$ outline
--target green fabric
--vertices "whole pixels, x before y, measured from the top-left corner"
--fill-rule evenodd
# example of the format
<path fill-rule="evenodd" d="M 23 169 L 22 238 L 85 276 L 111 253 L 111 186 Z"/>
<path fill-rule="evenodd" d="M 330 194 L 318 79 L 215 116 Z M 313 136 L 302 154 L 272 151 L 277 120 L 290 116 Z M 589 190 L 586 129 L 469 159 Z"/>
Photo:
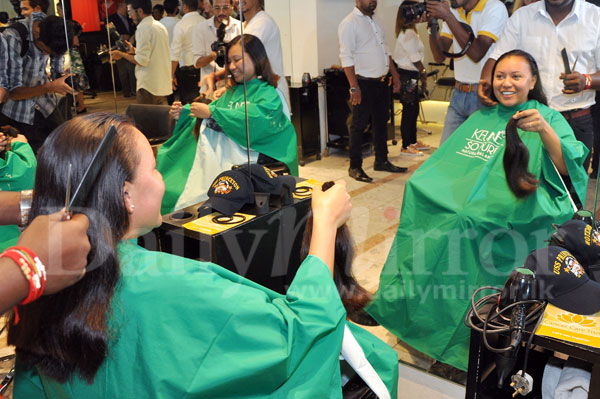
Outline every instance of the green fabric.
<path fill-rule="evenodd" d="M 172 136 L 160 148 L 157 154 L 156 160 L 158 169 L 162 175 L 165 182 L 165 192 L 161 206 L 161 214 L 164 215 L 173 211 L 176 203 L 184 188 L 194 160 L 197 144 L 197 140 L 193 133 L 193 128 L 197 118 L 190 116 L 190 104 L 184 106 L 175 128 Z"/>
<path fill-rule="evenodd" d="M 114 341 L 110 345 L 108 355 L 91 386 L 74 376 L 66 384 L 60 384 L 32 370 L 24 370 L 18 360 L 15 382 L 15 398 L 237 398 L 341 398 L 339 356 L 344 328 L 345 312 L 328 269 L 319 258 L 310 256 L 302 263 L 285 297 L 218 266 L 161 253 L 147 251 L 130 242 L 119 245 L 122 278 L 113 300 L 110 321 Z M 380 346 L 379 350 L 394 351 Z M 386 376 L 394 378 L 388 371 Z"/>
<path fill-rule="evenodd" d="M 0 158 L 0 191 L 19 191 L 33 188 L 37 163 L 35 156 L 29 144 L 20 142 L 13 142 L 11 151 L 7 151 L 5 159 Z M 20 231 L 16 225 L 11 225 L 7 226 L 0 226 L 0 251 L 16 244 L 17 240 L 20 235 Z"/>
<path fill-rule="evenodd" d="M 518 110 L 499 105 L 478 111 L 456 130 L 451 136 L 413 175 L 406 184 L 399 227 L 380 278 L 380 286 L 368 312 L 403 341 L 438 360 L 463 370 L 467 369 L 469 331 L 462 323 L 474 289 L 486 285 L 502 286 L 510 272 L 521 265 L 528 253 L 535 248 L 546 246 L 554 223 L 561 223 L 571 218 L 574 212 L 565 189 L 537 133 L 518 131 L 530 154 L 529 170 L 540 180 L 539 187 L 533 195 L 521 200 L 517 199 L 508 188 L 503 167 L 504 132 L 508 119 Z M 566 120 L 557 112 L 535 101 L 528 101 L 518 109 L 536 108 L 557 133 L 571 180 L 580 198 L 585 199 L 587 176 L 581 165 L 587 153 L 583 144 L 576 140 Z"/>
<path fill-rule="evenodd" d="M 286 164 L 293 175 L 298 176 L 298 159 L 296 134 L 293 126 L 283 111 L 281 100 L 275 88 L 258 79 L 247 82 L 248 112 L 249 131 L 251 135 L 250 148 Z M 198 141 L 192 133 L 196 120 L 190 113 L 189 103 L 183 109 L 171 138 L 162 145 L 157 154 L 157 167 L 163 176 L 166 188 L 161 208 L 162 215 L 172 212 L 185 186 L 193 165 Z M 236 85 L 225 92 L 220 98 L 209 105 L 213 117 L 228 137 L 241 146 L 247 147 L 243 101 L 243 86 Z"/>
<path fill-rule="evenodd" d="M 348 321 L 348 325 L 353 335 L 359 343 L 366 357 L 386 386 L 390 394 L 391 398 L 397 398 L 398 378 L 399 371 L 398 362 L 398 353 L 394 350 L 390 350 L 390 347 L 384 342 L 364 329 Z"/>
<path fill-rule="evenodd" d="M 246 87 L 248 102 L 248 121 L 250 136 L 250 148 L 286 164 L 293 175 L 298 176 L 298 159 L 296 134 L 292 124 L 283 111 L 282 101 L 274 87 L 259 79 L 254 79 L 246 83 Z M 230 138 L 243 147 L 247 147 L 247 142 L 245 126 L 244 95 L 243 85 L 236 85 L 228 90 L 217 100 L 209 104 L 212 117 Z"/>

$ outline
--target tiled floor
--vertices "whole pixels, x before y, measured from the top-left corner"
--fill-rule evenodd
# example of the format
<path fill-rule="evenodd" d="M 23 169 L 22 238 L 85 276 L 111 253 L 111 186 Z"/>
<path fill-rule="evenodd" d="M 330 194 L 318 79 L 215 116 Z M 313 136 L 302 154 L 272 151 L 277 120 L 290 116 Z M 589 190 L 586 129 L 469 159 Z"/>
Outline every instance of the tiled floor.
<path fill-rule="evenodd" d="M 374 178 L 374 182 L 370 184 L 361 183 L 349 178 L 347 172 L 349 161 L 346 153 L 331 149 L 320 161 L 309 159 L 305 166 L 300 168 L 300 175 L 305 178 L 311 178 L 322 181 L 344 179 L 352 197 L 353 205 L 352 218 L 349 223 L 357 249 L 354 264 L 354 272 L 359 282 L 366 288 L 372 291 L 377 290 L 380 271 L 385 261 L 398 225 L 404 187 L 408 178 L 438 146 L 442 125 L 435 122 L 443 120 L 446 104 L 442 102 L 429 102 L 425 111 L 427 119 L 435 121 L 424 126 L 431 134 L 420 132 L 418 138 L 433 147 L 421 157 L 408 157 L 400 154 L 400 143 L 395 146 L 389 145 L 389 157 L 393 164 L 409 167 L 409 173 L 401 174 L 394 174 L 373 171 L 373 156 L 365 156 L 364 165 L 365 172 Z M 431 367 L 433 360 L 401 343 L 390 333 L 382 327 L 373 327 L 368 329 L 393 347 L 398 353 L 400 361 L 400 376 L 399 387 L 400 397 L 436 398 L 447 399 L 464 397 L 464 387 L 426 372 Z M 100 93 L 96 99 L 86 99 L 86 105 L 89 112 L 102 111 L 115 112 L 115 107 L 119 113 L 125 112 L 126 106 L 135 100 L 123 98 L 119 93 L 115 101 L 112 93 Z M 588 190 L 588 209 L 591 209 L 595 185 L 591 184 Z M 6 353 L 11 351 L 0 336 L 0 358 Z M 4 366 L 0 362 L 0 377 Z"/>

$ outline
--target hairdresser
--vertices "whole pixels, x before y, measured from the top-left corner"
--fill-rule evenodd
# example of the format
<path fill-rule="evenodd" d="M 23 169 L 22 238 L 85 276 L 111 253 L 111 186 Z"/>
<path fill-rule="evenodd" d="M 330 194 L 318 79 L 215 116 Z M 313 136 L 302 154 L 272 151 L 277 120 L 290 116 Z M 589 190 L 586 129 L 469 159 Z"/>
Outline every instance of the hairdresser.
<path fill-rule="evenodd" d="M 247 96 L 249 144 L 251 161 L 261 163 L 284 162 L 292 175 L 298 175 L 298 165 L 297 142 L 294 128 L 284 110 L 286 104 L 284 98 L 276 87 L 280 77 L 274 73 L 261 40 L 246 33 L 243 37 L 244 51 L 242 52 L 242 36 L 237 36 L 228 43 L 226 73 L 231 76 L 229 87 L 221 97 L 209 104 L 198 101 L 184 107 L 176 101 L 171 108 L 171 113 L 178 121 L 172 138 L 160 148 L 157 158 L 158 167 L 164 177 L 167 188 L 162 208 L 163 214 L 205 200 L 208 187 L 217 175 L 235 165 L 248 162 L 246 127 L 245 96 Z M 199 134 L 194 135 L 194 126 L 201 121 Z M 246 93 L 244 93 L 244 80 L 246 84 Z"/>
<path fill-rule="evenodd" d="M 374 318 L 408 344 L 442 362 L 463 370 L 467 369 L 469 331 L 463 324 L 462 319 L 469 305 L 468 299 L 474 287 L 489 285 L 501 286 L 515 266 L 522 264 L 529 251 L 544 245 L 544 241 L 552 232 L 552 223 L 561 223 L 571 218 L 575 209 L 561 176 L 569 176 L 578 195 L 586 194 L 587 177 L 582 165 L 587 153 L 585 146 L 576 139 L 569 125 L 559 112 L 547 107 L 536 61 L 528 54 L 519 50 L 514 50 L 500 56 L 492 71 L 493 97 L 498 105 L 477 111 L 415 172 L 406 185 L 399 228 L 381 275 L 380 285 L 372 305 L 367 310 Z"/>
<path fill-rule="evenodd" d="M 0 255 L 0 315 L 16 304 L 24 302 L 31 295 L 52 294 L 76 282 L 83 276 L 90 246 L 86 233 L 89 224 L 86 215 L 77 215 L 68 221 L 62 221 L 63 214 L 60 212 L 35 218 L 24 231 L 17 242 L 17 247 L 12 247 Z M 28 213 L 31 199 L 26 192 L 24 197 L 21 192 L 0 192 L 0 225 L 27 225 Z M 38 257 L 46 270 L 45 290 L 39 290 L 29 284 L 29 275 L 15 259 L 15 253 L 18 258 L 24 249 Z"/>
<path fill-rule="evenodd" d="M 313 224 L 309 255 L 302 263 L 285 296 L 274 292 L 216 265 L 143 249 L 135 244 L 135 239 L 161 224 L 160 206 L 165 187 L 146 137 L 123 115 L 91 114 L 70 120 L 53 132 L 40 151 L 31 216 L 36 216 L 63 205 L 69 165 L 75 182 L 83 175 L 90 159 L 109 126 L 116 126 L 117 135 L 84 206 L 90 221 L 89 236 L 94 260 L 82 280 L 71 287 L 18 308 L 20 321 L 9 325 L 8 342 L 16 347 L 17 356 L 14 396 L 26 398 L 64 398 L 64 392 L 75 398 L 146 398 L 158 396 L 168 398 L 299 397 L 318 398 L 341 397 L 340 363 L 339 358 L 345 326 L 345 312 L 333 279 L 336 231 L 350 217 L 351 203 L 343 180 L 326 191 L 314 190 L 312 198 Z M 385 380 L 388 391 L 394 393 L 397 380 L 392 372 Z M 397 374 L 397 357 L 394 353 L 392 359 Z M 354 335 L 360 341 L 364 332 Z"/>

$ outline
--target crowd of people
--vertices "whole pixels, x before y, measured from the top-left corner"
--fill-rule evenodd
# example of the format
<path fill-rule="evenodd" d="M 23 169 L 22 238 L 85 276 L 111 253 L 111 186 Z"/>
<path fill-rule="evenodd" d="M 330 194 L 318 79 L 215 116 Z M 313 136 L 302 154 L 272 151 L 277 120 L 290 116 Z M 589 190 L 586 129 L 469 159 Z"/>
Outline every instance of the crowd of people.
<path fill-rule="evenodd" d="M 123 94 L 141 104 L 168 105 L 177 122 L 174 133 L 155 156 L 145 136 L 125 116 L 97 113 L 65 120 L 57 98 L 72 93 L 73 73 L 84 74 L 76 48 L 82 27 L 61 17 L 48 15 L 48 0 L 28 0 L 19 5 L 24 20 L 8 25 L 0 35 L 0 151 L 0 218 L 0 246 L 0 312 L 11 311 L 8 341 L 17 348 L 15 397 L 112 396 L 295 397 L 338 397 L 341 391 L 340 351 L 343 356 L 351 340 L 359 342 L 354 349 L 376 371 L 365 381 L 381 398 L 397 395 L 397 356 L 392 349 L 347 321 L 333 266 L 339 259 L 339 230 L 349 218 L 351 205 L 344 181 L 313 191 L 308 253 L 285 295 L 277 294 L 218 266 L 143 249 L 132 242 L 161 223 L 164 214 L 204 200 L 210 183 L 217 174 L 247 160 L 283 163 L 292 175 L 298 175 L 297 137 L 290 119 L 290 99 L 284 72 L 280 30 L 258 0 L 243 0 L 241 10 L 233 0 L 165 0 L 161 6 L 149 0 L 121 0 L 108 18 L 127 47 L 111 50 Z M 455 82 L 439 147 L 407 181 L 400 223 L 376 292 L 365 311 L 407 344 L 459 369 L 466 369 L 468 333 L 461 320 L 470 301 L 457 288 L 499 284 L 552 229 L 552 224 L 566 221 L 586 199 L 587 173 L 594 145 L 593 107 L 600 84 L 600 8 L 583 0 L 542 0 L 508 10 L 500 0 L 428 1 L 422 14 L 409 18 L 403 9 L 419 3 L 407 0 L 397 10 L 394 52 L 389 51 L 384 26 L 376 14 L 377 0 L 355 0 L 355 7 L 338 25 L 340 62 L 349 86 L 348 101 L 352 111 L 349 138 L 349 177 L 365 184 L 374 181 L 363 169 L 363 137 L 369 126 L 373 132 L 374 170 L 402 174 L 409 170 L 388 160 L 387 129 L 392 91 L 402 104 L 402 155 L 421 157 L 428 146 L 416 138 L 419 103 L 427 91 L 426 49 L 415 28 L 420 22 L 429 24 L 429 46 L 435 62 L 453 59 Z M 115 142 L 86 201 L 87 212 L 66 213 L 64 194 L 84 173 L 89 160 L 110 125 L 117 129 Z M 527 168 L 534 185 L 521 199 L 516 197 L 504 160 L 507 129 L 516 131 L 530 160 Z M 74 109 L 84 113 L 83 96 L 79 96 Z M 561 53 L 563 47 L 567 54 L 567 71 Z M 245 126 L 254 134 L 247 142 Z M 22 134 L 11 137 L 11 127 Z"/>

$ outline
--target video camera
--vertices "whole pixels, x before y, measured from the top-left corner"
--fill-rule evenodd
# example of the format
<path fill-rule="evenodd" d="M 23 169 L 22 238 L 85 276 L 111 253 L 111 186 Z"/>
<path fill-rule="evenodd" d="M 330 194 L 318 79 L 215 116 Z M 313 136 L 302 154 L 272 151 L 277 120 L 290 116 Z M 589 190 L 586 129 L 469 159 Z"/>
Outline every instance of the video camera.
<path fill-rule="evenodd" d="M 222 22 L 217 29 L 217 40 L 211 44 L 211 50 L 215 52 L 217 55 L 215 60 L 216 64 L 220 67 L 224 67 L 227 59 L 227 45 L 224 41 L 226 25 Z"/>
<path fill-rule="evenodd" d="M 114 43 L 110 49 L 106 45 L 102 45 L 96 54 L 102 63 L 107 63 L 110 59 L 110 51 L 118 50 L 120 51 L 127 52 L 129 48 L 126 42 L 121 37 L 113 23 L 108 23 L 107 28 L 110 39 L 110 43 Z"/>

